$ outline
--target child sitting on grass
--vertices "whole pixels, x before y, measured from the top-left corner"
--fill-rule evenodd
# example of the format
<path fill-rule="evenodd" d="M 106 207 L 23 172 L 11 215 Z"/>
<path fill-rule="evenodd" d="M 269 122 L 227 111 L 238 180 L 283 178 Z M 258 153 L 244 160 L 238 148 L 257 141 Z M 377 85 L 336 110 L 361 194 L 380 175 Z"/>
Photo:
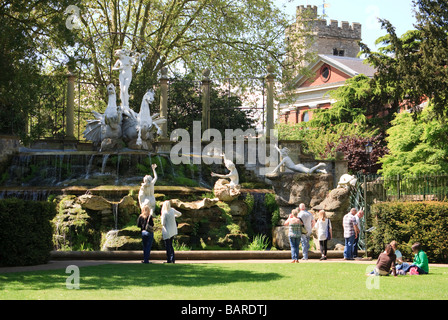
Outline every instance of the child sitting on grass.
<path fill-rule="evenodd" d="M 429 269 L 428 260 L 426 253 L 422 250 L 420 242 L 416 242 L 411 247 L 414 254 L 415 254 L 413 264 L 410 265 L 409 273 L 412 274 L 418 274 L 420 275 L 429 273 Z"/>

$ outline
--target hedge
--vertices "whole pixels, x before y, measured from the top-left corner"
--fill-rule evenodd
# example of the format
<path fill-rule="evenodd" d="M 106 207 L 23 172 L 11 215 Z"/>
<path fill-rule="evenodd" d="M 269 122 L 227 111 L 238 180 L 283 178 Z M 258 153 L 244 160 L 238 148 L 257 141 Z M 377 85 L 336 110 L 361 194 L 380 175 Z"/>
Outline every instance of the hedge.
<path fill-rule="evenodd" d="M 18 266 L 42 264 L 47 263 L 50 257 L 50 252 L 53 248 L 52 238 L 53 230 L 50 220 L 56 215 L 56 208 L 55 203 L 34 201 L 27 201 L 14 198 L 6 199 L 0 200 L 0 266 Z"/>
<path fill-rule="evenodd" d="M 412 244 L 419 241 L 427 255 L 430 262 L 437 262 L 448 263 L 448 239 L 447 235 L 448 227 L 448 202 L 442 202 L 430 201 L 427 202 L 390 202 L 378 203 L 371 206 L 371 211 L 369 225 L 376 227 L 368 237 L 369 250 L 373 250 L 374 255 L 378 255 L 383 251 L 386 244 L 394 240 L 399 244 L 399 249 L 405 257 L 412 261 L 413 255 L 411 248 Z"/>

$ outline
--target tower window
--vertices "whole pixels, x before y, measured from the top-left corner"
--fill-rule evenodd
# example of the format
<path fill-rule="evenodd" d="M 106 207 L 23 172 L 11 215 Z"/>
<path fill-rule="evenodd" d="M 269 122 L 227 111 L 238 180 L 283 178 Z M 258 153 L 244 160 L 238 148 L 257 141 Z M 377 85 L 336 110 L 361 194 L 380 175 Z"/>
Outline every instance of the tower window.
<path fill-rule="evenodd" d="M 333 55 L 336 56 L 343 56 L 345 55 L 345 51 L 344 49 L 340 49 L 334 48 L 333 51 Z"/>

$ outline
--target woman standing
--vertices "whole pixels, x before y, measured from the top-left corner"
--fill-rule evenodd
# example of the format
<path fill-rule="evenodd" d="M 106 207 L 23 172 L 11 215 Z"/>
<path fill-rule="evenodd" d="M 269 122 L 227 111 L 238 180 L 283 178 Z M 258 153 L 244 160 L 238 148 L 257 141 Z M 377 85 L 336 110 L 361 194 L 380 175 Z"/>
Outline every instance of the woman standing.
<path fill-rule="evenodd" d="M 174 236 L 178 234 L 177 227 L 175 217 L 181 217 L 182 213 L 172 208 L 171 207 L 171 203 L 169 199 L 163 203 L 161 211 L 162 236 L 165 243 L 167 258 L 167 263 L 175 263 L 175 256 L 174 252 L 173 243 Z"/>
<path fill-rule="evenodd" d="M 299 254 L 299 248 L 301 237 L 301 227 L 304 223 L 298 217 L 298 211 L 299 210 L 296 209 L 292 210 L 291 215 L 285 222 L 284 226 L 289 226 L 289 237 L 291 249 L 292 263 L 297 263 L 299 262 L 298 258 Z"/>
<path fill-rule="evenodd" d="M 143 259 L 142 263 L 149 263 L 149 258 L 152 244 L 154 236 L 153 229 L 154 224 L 153 219 L 150 208 L 147 201 L 143 204 L 142 208 L 142 212 L 138 218 L 137 224 L 141 229 L 142 234 L 143 250 L 143 255 L 144 259 Z"/>
<path fill-rule="evenodd" d="M 332 231 L 331 222 L 328 218 L 327 220 L 326 214 L 324 210 L 320 210 L 318 214 L 319 218 L 315 225 L 317 232 L 319 243 L 321 254 L 321 256 L 320 260 L 325 260 L 328 258 L 326 257 L 327 251 L 327 244 L 328 240 L 332 238 Z"/>

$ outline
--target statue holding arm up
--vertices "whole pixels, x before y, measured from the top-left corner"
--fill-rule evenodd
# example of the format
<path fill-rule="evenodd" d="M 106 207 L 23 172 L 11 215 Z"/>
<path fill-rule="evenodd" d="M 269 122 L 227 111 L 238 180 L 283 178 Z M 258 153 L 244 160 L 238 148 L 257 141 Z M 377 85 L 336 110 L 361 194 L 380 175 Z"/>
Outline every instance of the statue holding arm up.
<path fill-rule="evenodd" d="M 138 196 L 139 204 L 142 209 L 145 205 L 149 206 L 150 210 L 150 215 L 153 215 L 154 213 L 156 202 L 154 192 L 154 186 L 157 180 L 157 174 L 155 170 L 158 166 L 156 164 L 152 164 L 153 174 L 154 174 L 154 178 L 153 179 L 151 175 L 147 175 L 143 178 L 143 182 L 141 185 Z"/>

